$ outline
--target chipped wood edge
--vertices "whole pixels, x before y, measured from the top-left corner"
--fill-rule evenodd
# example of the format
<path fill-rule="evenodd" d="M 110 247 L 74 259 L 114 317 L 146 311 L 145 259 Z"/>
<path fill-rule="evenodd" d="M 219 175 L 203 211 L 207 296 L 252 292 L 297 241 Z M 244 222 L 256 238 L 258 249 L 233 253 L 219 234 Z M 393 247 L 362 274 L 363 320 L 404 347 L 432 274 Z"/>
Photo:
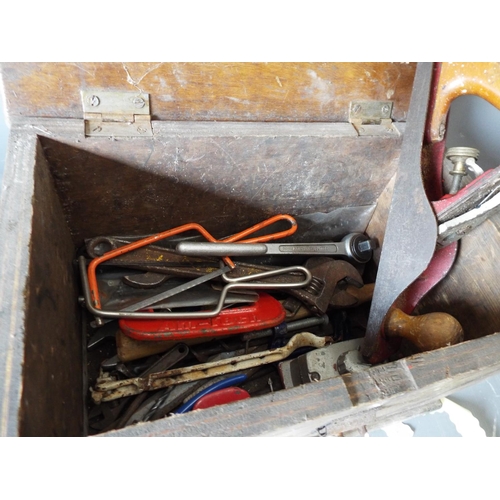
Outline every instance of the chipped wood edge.
<path fill-rule="evenodd" d="M 377 428 L 395 421 L 417 415 L 427 408 L 433 408 L 436 401 L 456 391 L 481 380 L 499 371 L 500 332 L 492 335 L 434 351 L 417 355 L 390 363 L 373 367 L 365 371 L 321 382 L 309 384 L 232 404 L 170 417 L 158 421 L 138 424 L 121 430 L 106 433 L 98 436 L 168 436 L 172 437 L 203 436 L 233 437 L 254 436 L 304 436 L 325 435 L 338 435 L 362 428 Z"/>

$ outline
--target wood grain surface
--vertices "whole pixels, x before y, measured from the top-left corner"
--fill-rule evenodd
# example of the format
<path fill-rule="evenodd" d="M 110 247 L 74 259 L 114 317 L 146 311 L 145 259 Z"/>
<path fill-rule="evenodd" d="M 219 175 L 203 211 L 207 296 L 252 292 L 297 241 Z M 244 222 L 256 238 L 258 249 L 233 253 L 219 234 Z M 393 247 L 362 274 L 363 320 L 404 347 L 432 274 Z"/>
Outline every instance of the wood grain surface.
<path fill-rule="evenodd" d="M 350 100 L 389 100 L 394 102 L 393 117 L 396 121 L 405 121 L 415 69 L 414 63 L 262 63 L 121 63 L 69 63 L 2 63 L 1 67 L 7 111 L 11 117 L 20 116 L 83 118 L 80 91 L 94 89 L 149 93 L 151 97 L 151 113 L 154 120 L 262 121 L 309 122 L 347 122 Z"/>
<path fill-rule="evenodd" d="M 21 409 L 19 415 L 19 433 L 24 436 L 80 436 L 84 434 L 83 357 L 80 311 L 77 300 L 78 293 L 73 264 L 75 249 L 67 228 L 63 212 L 55 190 L 48 166 L 41 147 L 38 142 L 35 172 L 34 202 L 29 273 L 29 283 L 25 291 L 26 309 Z"/>
<path fill-rule="evenodd" d="M 381 423 L 387 424 L 399 420 L 405 412 L 415 415 L 425 407 L 440 398 L 498 371 L 498 357 L 500 350 L 500 333 L 472 341 L 416 355 L 394 362 L 376 366 L 364 371 L 301 386 L 236 403 L 175 416 L 153 422 L 142 423 L 123 429 L 106 433 L 100 436 L 123 436 L 130 437 L 163 436 L 175 437 L 200 436 L 334 436 L 344 435 L 356 429 L 378 429 Z"/>
<path fill-rule="evenodd" d="M 323 213 L 350 206 L 381 205 L 367 232 L 383 239 L 391 179 L 397 167 L 401 137 L 359 137 L 346 121 L 350 99 L 394 99 L 394 119 L 404 121 L 414 72 L 414 64 L 362 63 L 212 64 L 180 63 L 3 63 L 2 74 L 10 116 L 13 122 L 0 215 L 0 267 L 2 271 L 0 323 L 3 333 L 0 337 L 0 435 L 83 435 L 82 353 L 76 294 L 78 278 L 69 265 L 77 245 L 89 237 L 112 233 L 140 234 L 157 231 L 195 219 L 220 237 L 282 211 L 294 214 Z M 459 257 L 449 276 L 422 302 L 419 312 L 444 311 L 455 316 L 463 325 L 466 338 L 475 340 L 421 354 L 358 373 L 220 407 L 148 423 L 108 434 L 130 436 L 155 435 L 171 436 L 338 435 L 373 426 L 423 409 L 437 399 L 499 370 L 500 334 L 484 336 L 500 329 L 500 283 L 496 280 L 500 227 L 499 217 L 493 217 L 462 239 Z M 152 93 L 154 138 L 84 138 L 79 91 L 84 88 L 102 88 Z"/>
<path fill-rule="evenodd" d="M 189 222 L 199 222 L 217 237 L 241 230 L 279 213 L 288 213 L 295 216 L 320 212 L 327 213 L 339 208 L 375 205 L 381 191 L 395 171 L 399 156 L 400 136 L 357 136 L 349 124 L 291 124 L 189 123 L 178 125 L 168 122 L 156 124 L 154 139 L 138 138 L 109 140 L 104 138 L 84 138 L 77 133 L 82 130 L 81 123 L 49 124 L 65 120 L 35 121 L 74 241 L 78 245 L 86 238 L 108 234 L 144 234 L 162 231 Z M 64 126 L 65 134 L 59 136 L 59 130 Z"/>
<path fill-rule="evenodd" d="M 430 124 L 430 137 L 433 142 L 442 141 L 445 137 L 447 116 L 452 101 L 458 97 L 466 94 L 479 96 L 500 109 L 500 63 L 496 62 L 447 62 L 441 64 L 441 67 L 436 96 Z"/>

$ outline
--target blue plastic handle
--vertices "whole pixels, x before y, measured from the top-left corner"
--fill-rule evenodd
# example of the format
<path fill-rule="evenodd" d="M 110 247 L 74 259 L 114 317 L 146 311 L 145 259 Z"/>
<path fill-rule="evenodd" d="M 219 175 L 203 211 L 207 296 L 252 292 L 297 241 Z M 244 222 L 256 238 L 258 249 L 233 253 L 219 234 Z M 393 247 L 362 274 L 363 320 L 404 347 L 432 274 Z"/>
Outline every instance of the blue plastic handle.
<path fill-rule="evenodd" d="M 207 394 L 214 392 L 218 390 L 233 386 L 246 381 L 248 376 L 244 374 L 239 374 L 220 381 L 213 384 L 194 396 L 185 403 L 178 408 L 178 410 L 172 413 L 179 414 L 185 413 L 191 410 L 198 400 Z"/>

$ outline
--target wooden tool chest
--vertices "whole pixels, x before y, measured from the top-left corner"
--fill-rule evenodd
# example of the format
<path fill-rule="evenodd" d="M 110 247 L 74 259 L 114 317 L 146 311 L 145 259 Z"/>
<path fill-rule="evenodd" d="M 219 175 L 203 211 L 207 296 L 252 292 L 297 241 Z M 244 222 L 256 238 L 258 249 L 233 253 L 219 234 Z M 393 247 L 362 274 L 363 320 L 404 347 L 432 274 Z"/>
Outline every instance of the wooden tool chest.
<path fill-rule="evenodd" d="M 383 240 L 387 205 L 396 173 L 416 66 L 410 63 L 2 63 L 1 74 L 11 129 L 0 203 L 0 436 L 85 436 L 87 432 L 87 316 L 79 304 L 80 280 L 75 263 L 76 253 L 86 239 L 104 235 L 141 235 L 154 233 L 195 221 L 220 238 L 280 213 L 296 216 L 300 227 L 318 237 L 360 231 Z M 464 327 L 465 341 L 456 345 L 412 355 L 359 372 L 208 409 L 135 425 L 101 435 L 136 436 L 292 436 L 343 435 L 372 428 L 431 409 L 440 398 L 500 370 L 500 327 L 500 282 L 495 277 L 500 237 L 498 217 L 493 216 L 461 239 L 458 257 L 448 275 L 419 304 L 417 312 L 444 311 L 456 317 Z M 427 143 L 444 144 L 445 122 L 450 102 L 461 92 L 450 85 L 433 111 L 441 121 L 431 123 Z M 435 175 L 432 161 L 424 153 L 423 174 L 426 181 Z M 454 73 L 456 65 L 441 65 L 441 77 Z M 484 96 L 487 80 L 475 84 L 477 93 Z M 495 103 L 495 84 L 489 84 L 489 99 Z"/>

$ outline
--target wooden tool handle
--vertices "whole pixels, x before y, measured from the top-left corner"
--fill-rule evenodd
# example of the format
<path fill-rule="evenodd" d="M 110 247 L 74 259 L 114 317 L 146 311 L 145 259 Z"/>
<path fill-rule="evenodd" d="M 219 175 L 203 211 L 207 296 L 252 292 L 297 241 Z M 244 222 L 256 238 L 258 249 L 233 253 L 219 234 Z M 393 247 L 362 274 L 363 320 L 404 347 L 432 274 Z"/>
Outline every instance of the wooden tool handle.
<path fill-rule="evenodd" d="M 346 292 L 350 295 L 357 299 L 356 306 L 362 304 L 371 300 L 373 296 L 374 286 L 375 286 L 374 282 L 369 284 L 364 284 L 360 289 L 352 285 L 348 285 L 346 288 Z"/>
<path fill-rule="evenodd" d="M 384 325 L 385 337 L 402 337 L 407 339 L 421 351 L 427 351 L 436 349 L 461 342 L 464 337 L 463 329 L 460 324 L 455 318 L 448 314 L 439 312 L 431 313 L 419 316 L 410 316 L 396 308 L 392 308 L 386 318 Z"/>

